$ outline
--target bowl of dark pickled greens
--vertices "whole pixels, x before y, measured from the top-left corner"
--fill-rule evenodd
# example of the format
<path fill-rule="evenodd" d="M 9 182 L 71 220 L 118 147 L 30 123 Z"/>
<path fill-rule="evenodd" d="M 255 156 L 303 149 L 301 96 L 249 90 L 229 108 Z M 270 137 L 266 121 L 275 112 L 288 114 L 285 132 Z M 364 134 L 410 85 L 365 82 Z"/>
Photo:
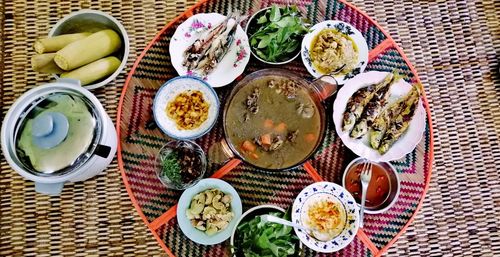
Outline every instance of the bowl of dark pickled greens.
<path fill-rule="evenodd" d="M 185 189 L 193 185 L 201 179 L 205 173 L 207 165 L 206 157 L 203 151 L 199 145 L 192 141 L 186 140 L 173 140 L 164 145 L 159 152 L 156 159 L 156 169 L 157 175 L 161 182 L 167 187 L 172 189 L 181 190 Z"/>
<path fill-rule="evenodd" d="M 295 233 L 292 227 L 270 222 L 261 221 L 261 216 L 267 214 L 290 220 L 290 213 L 277 206 L 269 205 L 261 205 L 252 208 L 245 212 L 239 220 L 236 227 L 233 230 L 232 235 L 230 240 L 232 256 L 237 257 L 277 257 L 302 256 L 302 245 Z"/>
<path fill-rule="evenodd" d="M 262 62 L 276 65 L 288 63 L 295 59 L 300 53 L 300 47 L 303 36 L 309 32 L 309 25 L 306 20 L 302 17 L 298 8 L 294 5 L 282 7 L 275 5 L 261 10 L 255 13 L 249 20 L 246 27 L 246 32 L 249 38 L 251 51 L 252 55 Z"/>

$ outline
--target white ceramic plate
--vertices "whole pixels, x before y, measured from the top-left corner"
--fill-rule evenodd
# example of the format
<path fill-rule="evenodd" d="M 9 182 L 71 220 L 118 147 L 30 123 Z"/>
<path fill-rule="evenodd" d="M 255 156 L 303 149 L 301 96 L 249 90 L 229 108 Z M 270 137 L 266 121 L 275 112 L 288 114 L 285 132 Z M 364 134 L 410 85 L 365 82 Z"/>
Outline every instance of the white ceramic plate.
<path fill-rule="evenodd" d="M 206 82 L 194 77 L 181 76 L 171 79 L 162 85 L 156 94 L 153 104 L 153 112 L 155 120 L 160 129 L 169 137 L 177 139 L 194 139 L 200 137 L 208 132 L 213 127 L 216 122 L 220 106 L 219 100 L 217 95 L 213 88 L 209 86 Z M 182 130 L 178 129 L 174 120 L 168 117 L 165 110 L 169 102 L 173 100 L 177 95 L 188 90 L 198 90 L 202 92 L 205 101 L 209 103 L 209 111 L 207 119 L 198 128 L 191 130 Z"/>
<path fill-rule="evenodd" d="M 343 84 L 349 79 L 364 71 L 368 62 L 368 47 L 366 41 L 360 31 L 359 31 L 353 26 L 344 22 L 336 20 L 327 20 L 329 21 L 324 21 L 315 25 L 311 28 L 312 31 L 304 36 L 301 47 L 301 56 L 304 64 L 310 74 L 317 78 L 324 74 L 320 73 L 313 67 L 309 52 L 310 50 L 311 43 L 315 36 L 324 29 L 331 28 L 335 28 L 339 31 L 353 40 L 358 48 L 358 57 L 357 64 L 353 70 L 346 74 L 339 74 L 334 77 L 340 86 Z"/>
<path fill-rule="evenodd" d="M 307 218 L 307 211 L 310 205 L 318 200 L 327 199 L 341 204 L 346 212 L 347 221 L 343 230 L 340 234 L 331 240 L 326 242 L 317 240 L 301 230 L 294 227 L 294 229 L 299 238 L 306 246 L 315 251 L 326 253 L 330 253 L 338 251 L 345 247 L 354 239 L 359 227 L 359 209 L 352 195 L 345 189 L 339 185 L 329 182 L 318 182 L 310 185 L 301 191 L 293 203 L 292 212 L 292 222 L 304 225 L 303 221 Z"/>
<path fill-rule="evenodd" d="M 194 15 L 189 18 L 179 26 L 170 40 L 169 51 L 171 58 L 171 62 L 180 76 L 187 75 L 201 78 L 213 87 L 221 87 L 230 83 L 242 74 L 250 58 L 250 48 L 247 35 L 243 30 L 240 25 L 238 25 L 234 40 L 228 52 L 214 70 L 207 75 L 203 76 L 195 71 L 189 71 L 182 65 L 184 58 L 184 51 L 197 39 L 206 31 L 211 28 L 216 26 L 225 19 L 225 16 L 215 13 L 203 13 Z M 234 20 L 229 21 L 234 23 Z"/>
<path fill-rule="evenodd" d="M 235 189 L 231 185 L 224 181 L 219 179 L 208 178 L 199 181 L 197 184 L 192 187 L 185 190 L 181 196 L 177 208 L 177 221 L 182 231 L 188 238 L 197 243 L 205 245 L 212 245 L 220 243 L 224 241 L 230 237 L 234 227 L 236 225 L 242 214 L 242 205 L 241 200 Z M 216 188 L 227 194 L 231 195 L 232 199 L 231 204 L 231 210 L 234 214 L 233 218 L 225 229 L 215 234 L 210 236 L 203 232 L 193 227 L 186 215 L 186 211 L 189 207 L 192 199 L 195 195 L 208 189 L 211 189 Z"/>
<path fill-rule="evenodd" d="M 345 145 L 357 155 L 372 161 L 384 161 L 386 162 L 400 159 L 415 149 L 416 146 L 420 141 L 425 130 L 426 121 L 425 110 L 420 100 L 416 111 L 408 129 L 390 148 L 384 155 L 380 155 L 377 150 L 371 148 L 369 142 L 369 138 L 368 134 L 360 139 L 354 139 L 349 136 L 349 131 L 342 131 L 342 118 L 349 98 L 359 89 L 368 85 L 382 81 L 388 73 L 387 72 L 371 71 L 370 72 L 362 73 L 351 79 L 339 90 L 333 108 L 333 118 L 335 125 L 336 131 Z M 391 86 L 389 99 L 387 106 L 394 102 L 408 93 L 411 88 L 411 84 L 402 79 Z"/>

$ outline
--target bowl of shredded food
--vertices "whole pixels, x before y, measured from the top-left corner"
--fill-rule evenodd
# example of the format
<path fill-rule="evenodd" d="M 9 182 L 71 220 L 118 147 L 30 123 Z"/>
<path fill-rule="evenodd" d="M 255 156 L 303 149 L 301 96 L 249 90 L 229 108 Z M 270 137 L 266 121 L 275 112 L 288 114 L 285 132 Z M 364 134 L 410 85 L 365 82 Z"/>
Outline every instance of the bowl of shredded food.
<path fill-rule="evenodd" d="M 296 228 L 295 231 L 301 242 L 311 249 L 319 252 L 330 253 L 341 250 L 353 240 L 357 232 L 359 225 L 359 209 L 351 194 L 341 186 L 330 182 L 319 182 L 310 185 L 301 191 L 295 200 L 292 209 L 292 222 L 300 224 L 310 230 L 307 232 Z"/>

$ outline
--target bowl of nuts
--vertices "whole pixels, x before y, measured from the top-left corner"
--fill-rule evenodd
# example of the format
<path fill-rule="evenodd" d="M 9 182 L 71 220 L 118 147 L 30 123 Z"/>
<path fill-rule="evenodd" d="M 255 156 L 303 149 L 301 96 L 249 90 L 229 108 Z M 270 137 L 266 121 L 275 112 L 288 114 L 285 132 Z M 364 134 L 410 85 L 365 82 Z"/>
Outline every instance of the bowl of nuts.
<path fill-rule="evenodd" d="M 199 181 L 196 185 L 184 191 L 179 200 L 177 208 L 177 221 L 182 231 L 188 238 L 197 243 L 205 245 L 211 245 L 220 243 L 226 240 L 231 236 L 231 232 L 236 224 L 242 213 L 242 205 L 241 200 L 235 189 L 229 184 L 223 180 L 211 178 L 207 178 Z"/>

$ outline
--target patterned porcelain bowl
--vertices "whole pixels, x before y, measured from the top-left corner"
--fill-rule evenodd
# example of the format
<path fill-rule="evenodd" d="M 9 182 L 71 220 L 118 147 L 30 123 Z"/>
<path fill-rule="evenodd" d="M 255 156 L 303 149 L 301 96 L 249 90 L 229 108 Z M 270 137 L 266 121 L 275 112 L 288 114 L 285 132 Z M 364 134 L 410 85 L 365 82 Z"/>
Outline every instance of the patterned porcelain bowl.
<path fill-rule="evenodd" d="M 321 241 L 299 229 L 294 228 L 301 242 L 311 249 L 318 252 L 329 253 L 336 252 L 347 246 L 354 238 L 359 227 L 359 209 L 353 197 L 349 192 L 339 185 L 329 182 L 318 182 L 310 185 L 301 191 L 293 203 L 292 212 L 292 222 L 308 227 L 308 220 L 310 220 L 309 211 L 311 207 L 322 201 L 332 202 L 339 206 L 340 212 L 339 217 L 345 217 L 345 222 L 342 222 L 343 227 L 333 238 L 327 241 Z"/>
<path fill-rule="evenodd" d="M 356 64 L 352 70 L 346 73 L 341 71 L 338 75 L 333 76 L 338 83 L 340 85 L 344 84 L 347 80 L 364 71 L 368 62 L 368 48 L 367 43 L 361 32 L 356 29 L 353 25 L 341 21 L 333 20 L 328 20 L 314 25 L 311 29 L 312 31 L 304 36 L 301 48 L 301 54 L 302 60 L 309 73 L 316 78 L 326 74 L 320 72 L 313 64 L 310 54 L 312 42 L 319 33 L 325 29 L 334 29 L 341 33 L 352 41 L 357 49 L 358 55 L 358 59 L 356 60 Z"/>

